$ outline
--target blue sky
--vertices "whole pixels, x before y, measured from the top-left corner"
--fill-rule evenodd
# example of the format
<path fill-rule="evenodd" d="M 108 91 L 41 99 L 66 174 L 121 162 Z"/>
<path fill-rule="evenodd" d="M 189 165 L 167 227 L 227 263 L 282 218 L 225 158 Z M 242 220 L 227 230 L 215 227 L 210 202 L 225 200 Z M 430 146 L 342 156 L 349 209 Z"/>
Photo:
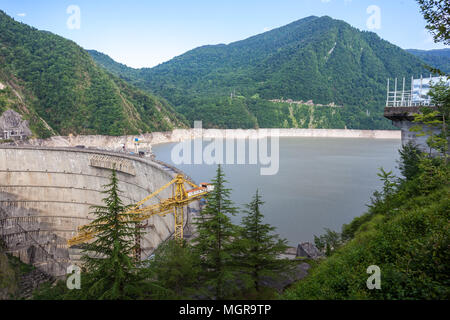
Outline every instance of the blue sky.
<path fill-rule="evenodd" d="M 321 16 L 326 15 L 343 20 L 362 30 L 369 30 L 375 32 L 385 39 L 403 48 L 432 49 L 445 47 L 433 42 L 431 36 L 425 29 L 425 22 L 414 0 L 223 0 L 129 0 L 125 1 L 113 0 L 0 0 L 0 9 L 16 19 L 39 29 L 47 30 L 72 40 L 87 49 L 95 49 L 110 55 L 113 59 L 133 67 L 151 67 L 168 60 L 198 46 L 209 44 L 228 43 L 249 37 L 311 15 Z M 69 5 L 76 5 L 80 10 L 80 29 L 69 28 L 67 22 L 74 12 L 66 13 Z"/>

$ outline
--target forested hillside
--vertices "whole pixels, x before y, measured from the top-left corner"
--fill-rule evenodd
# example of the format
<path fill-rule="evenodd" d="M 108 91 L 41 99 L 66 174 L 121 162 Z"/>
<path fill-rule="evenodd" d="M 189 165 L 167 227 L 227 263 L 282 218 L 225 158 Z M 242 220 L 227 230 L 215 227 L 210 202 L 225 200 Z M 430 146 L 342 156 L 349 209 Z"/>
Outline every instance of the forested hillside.
<path fill-rule="evenodd" d="M 384 183 L 383 190 L 374 194 L 367 213 L 355 219 L 348 225 L 344 225 L 341 234 L 334 233 L 333 243 L 326 242 L 328 257 L 313 267 L 308 277 L 299 282 L 283 295 L 288 299 L 313 300 L 319 299 L 332 300 L 374 299 L 379 300 L 448 300 L 450 296 L 449 249 L 449 224 L 450 212 L 449 165 L 442 159 L 430 159 L 427 155 L 418 157 L 416 153 L 410 148 L 402 165 L 402 171 L 405 176 L 398 179 L 384 172 L 382 176 Z M 368 290 L 367 283 L 369 266 L 376 266 L 380 268 L 381 276 L 381 290 Z"/>
<path fill-rule="evenodd" d="M 446 74 L 450 73 L 450 49 L 425 50 L 410 49 L 406 51 L 420 58 L 427 64 L 432 67 L 437 68 Z"/>
<path fill-rule="evenodd" d="M 185 125 L 178 117 L 169 103 L 131 86 L 124 81 L 99 68 L 87 52 L 73 42 L 48 32 L 38 30 L 16 21 L 0 10 L 0 81 L 7 87 L 0 91 L 0 112 L 10 108 L 19 112 L 28 120 L 35 135 L 45 137 L 54 133 L 61 134 L 105 134 L 114 135 L 133 134 L 141 132 L 162 131 Z"/>
<path fill-rule="evenodd" d="M 203 120 L 205 125 L 211 127 L 282 127 L 345 128 L 373 129 L 394 128 L 383 117 L 384 102 L 386 93 L 386 81 L 388 77 L 409 77 L 427 73 L 423 61 L 370 32 L 362 32 L 341 21 L 330 18 L 314 16 L 299 20 L 283 27 L 231 44 L 199 47 L 154 68 L 137 70 L 114 64 L 107 56 L 93 54 L 98 63 L 142 88 L 166 98 L 183 114 L 190 120 Z M 346 106 L 341 109 L 283 104 L 274 104 L 267 101 L 280 98 L 305 101 L 313 100 L 315 104 L 334 104 Z"/>

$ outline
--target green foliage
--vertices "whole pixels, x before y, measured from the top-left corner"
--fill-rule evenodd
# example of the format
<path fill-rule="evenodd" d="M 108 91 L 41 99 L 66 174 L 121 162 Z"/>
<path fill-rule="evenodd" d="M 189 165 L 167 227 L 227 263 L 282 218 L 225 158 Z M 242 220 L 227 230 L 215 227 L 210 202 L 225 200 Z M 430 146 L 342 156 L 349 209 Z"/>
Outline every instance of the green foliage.
<path fill-rule="evenodd" d="M 286 241 L 273 234 L 274 228 L 267 224 L 262 223 L 263 216 L 259 208 L 263 204 L 258 193 L 248 207 L 247 216 L 243 218 L 243 227 L 232 225 L 229 216 L 238 212 L 229 199 L 231 191 L 225 187 L 226 181 L 221 167 L 219 165 L 216 178 L 213 180 L 214 190 L 207 195 L 207 207 L 200 213 L 195 222 L 198 236 L 193 240 L 193 245 L 172 240 L 161 245 L 148 260 L 143 262 L 132 259 L 135 249 L 136 223 L 120 200 L 116 174 L 113 170 L 110 184 L 106 186 L 105 206 L 94 207 L 96 218 L 87 229 L 97 232 L 94 242 L 85 245 L 83 258 L 84 262 L 80 290 L 68 290 L 64 281 L 53 284 L 45 284 L 35 291 L 33 297 L 40 300 L 121 299 L 199 299 L 212 298 L 221 300 L 226 299 L 276 299 L 276 289 L 260 285 L 263 280 L 289 276 L 293 264 L 279 257 L 287 248 Z"/>
<path fill-rule="evenodd" d="M 188 244 L 184 242 L 181 246 L 177 241 L 171 240 L 160 246 L 149 263 L 149 271 L 153 276 L 155 280 L 155 284 L 161 288 L 166 288 L 163 290 L 155 291 L 151 297 L 155 299 L 168 299 L 172 300 L 181 299 L 190 299 L 195 296 L 200 294 L 201 286 L 199 279 L 201 274 L 199 264 L 199 257 L 194 253 L 192 247 Z"/>
<path fill-rule="evenodd" d="M 138 222 L 133 219 L 133 215 L 126 213 L 129 207 L 123 205 L 119 195 L 118 182 L 116 171 L 112 170 L 111 181 L 103 192 L 107 196 L 102 200 L 106 205 L 93 207 L 95 219 L 85 230 L 96 232 L 95 241 L 87 244 L 83 251 L 83 266 L 85 270 L 82 274 L 82 281 L 81 290 L 72 290 L 68 296 L 77 299 L 121 300 L 128 299 L 136 299 L 140 297 L 149 289 L 148 284 L 145 280 L 145 274 L 138 268 L 139 264 L 134 258 L 136 247 L 135 238 L 140 229 L 136 228 Z"/>
<path fill-rule="evenodd" d="M 387 172 L 383 169 L 385 168 L 380 168 L 380 172 L 377 174 L 380 178 L 380 179 L 383 183 L 382 196 L 383 194 L 384 199 L 385 199 L 392 195 L 397 185 L 394 181 L 395 177 L 392 172 L 392 171 Z"/>
<path fill-rule="evenodd" d="M 366 213 L 361 216 L 353 219 L 350 224 L 344 224 L 342 228 L 341 238 L 343 242 L 346 242 L 354 238 L 356 234 L 361 228 L 361 226 L 365 225 L 368 222 L 372 220 L 373 216 L 372 214 Z M 317 247 L 317 242 L 316 245 Z"/>
<path fill-rule="evenodd" d="M 436 68 L 442 72 L 448 74 L 450 73 L 450 49 L 425 50 L 419 50 L 411 49 L 406 51 L 416 56 L 425 62 L 429 67 Z"/>
<path fill-rule="evenodd" d="M 449 146 L 449 136 L 450 136 L 447 123 L 450 115 L 450 88 L 442 81 L 432 86 L 429 94 L 432 98 L 433 103 L 436 105 L 437 110 L 432 109 L 427 107 L 421 108 L 421 113 L 415 114 L 414 123 L 418 123 L 409 130 L 413 132 L 418 132 L 418 136 L 427 136 L 427 143 L 430 149 L 430 156 L 432 153 L 432 149 L 438 151 L 443 157 L 445 162 L 447 162 Z"/>
<path fill-rule="evenodd" d="M 449 177 L 449 172 L 445 166 L 444 162 L 443 162 L 438 159 L 436 159 L 425 157 L 419 162 L 419 168 L 420 172 L 417 178 L 417 189 L 423 194 L 428 194 L 437 188 L 444 185 L 448 184 L 450 176 Z"/>
<path fill-rule="evenodd" d="M 415 115 L 414 122 L 419 124 L 412 127 L 409 131 L 415 132 L 419 132 L 418 136 L 427 136 L 427 144 L 430 149 L 430 155 L 432 149 L 437 150 L 440 152 L 444 152 L 448 148 L 446 139 L 440 135 L 435 135 L 434 129 L 442 127 L 442 122 L 443 121 L 439 120 L 440 112 L 438 111 L 434 111 L 427 107 L 421 109 L 422 113 Z"/>
<path fill-rule="evenodd" d="M 116 62 L 108 56 L 95 50 L 86 50 L 93 58 L 96 62 L 98 64 L 116 76 L 126 81 L 130 82 L 134 82 L 138 81 L 138 76 L 139 70 L 128 67 L 126 65 Z"/>
<path fill-rule="evenodd" d="M 450 275 L 448 263 L 450 256 L 448 249 L 450 236 L 449 220 L 450 216 L 449 177 L 450 167 L 440 159 L 431 159 L 427 157 L 421 157 L 417 166 L 419 172 L 391 190 L 391 178 L 389 173 L 381 172 L 379 176 L 387 182 L 382 191 L 378 193 L 378 201 L 372 203 L 368 213 L 353 220 L 350 224 L 343 227 L 342 238 L 346 243 L 329 257 L 313 268 L 309 276 L 295 285 L 282 296 L 289 299 L 450 299 Z M 381 290 L 369 290 L 365 284 L 369 276 L 365 270 L 372 265 L 378 265 L 381 270 Z"/>
<path fill-rule="evenodd" d="M 9 261 L 9 257 L 4 253 L 2 248 L 0 246 L 0 300 L 4 300 L 11 299 L 15 298 L 18 294 L 18 285 L 19 279 L 17 270 L 15 269 Z"/>
<path fill-rule="evenodd" d="M 236 236 L 236 228 L 231 222 L 229 216 L 235 214 L 237 210 L 230 199 L 230 190 L 225 185 L 226 181 L 221 167 L 219 164 L 216 176 L 213 182 L 214 190 L 207 195 L 207 205 L 205 209 L 201 211 L 194 224 L 197 228 L 198 236 L 193 243 L 194 249 L 197 255 L 201 257 L 200 265 L 205 287 L 211 287 L 213 292 L 208 293 L 216 299 L 221 300 L 227 298 L 231 298 L 236 289 L 235 278 L 232 267 L 233 240 Z"/>
<path fill-rule="evenodd" d="M 399 48 L 381 39 L 375 33 L 359 31 L 344 22 L 325 17 L 309 17 L 259 35 L 227 45 L 204 46 L 190 51 L 154 68 L 135 70 L 115 63 L 108 57 L 93 53 L 93 57 L 106 68 L 143 89 L 164 96 L 190 121 L 203 120 L 205 127 L 251 128 L 298 127 L 309 128 L 395 129 L 383 116 L 387 78 L 416 75 L 427 72 L 421 60 Z M 326 105 L 332 102 L 346 106 L 342 109 L 327 107 L 294 106 L 290 112 L 290 104 L 278 105 L 267 100 L 282 98 L 309 101 Z"/>
<path fill-rule="evenodd" d="M 163 131 L 169 130 L 177 126 L 185 126 L 183 120 L 179 120 L 175 112 L 165 101 L 158 99 L 131 86 L 97 66 L 88 53 L 71 41 L 47 32 L 40 31 L 15 21 L 0 10 L 0 78 L 17 79 L 20 84 L 17 88 L 23 95 L 29 108 L 43 119 L 59 134 L 101 134 L 114 135 L 135 134 L 140 132 Z M 49 134 L 40 121 L 30 127 L 34 133 L 46 138 Z M 0 108 L 4 108 L 4 102 L 0 102 Z M 23 109 L 19 109 L 21 114 L 26 114 Z"/>
<path fill-rule="evenodd" d="M 399 151 L 400 154 L 399 169 L 402 175 L 406 181 L 413 179 L 417 175 L 419 171 L 418 165 L 421 152 L 419 148 L 412 142 L 408 142 L 407 144 L 403 145 Z"/>
<path fill-rule="evenodd" d="M 56 282 L 56 284 L 53 284 L 49 282 L 42 284 L 40 287 L 33 291 L 33 294 L 32 299 L 35 300 L 63 300 L 65 296 L 67 296 L 69 292 L 65 281 L 59 280 L 61 281 Z"/>
<path fill-rule="evenodd" d="M 442 80 L 437 83 L 432 85 L 429 94 L 431 98 L 433 103 L 438 109 L 441 115 L 443 115 L 447 120 L 450 116 L 450 87 Z"/>
<path fill-rule="evenodd" d="M 448 19 L 450 12 L 449 6 L 447 0 L 417 0 L 423 15 L 428 24 L 427 29 L 433 34 L 435 42 L 442 42 L 447 45 L 450 44 L 450 28 Z"/>
<path fill-rule="evenodd" d="M 237 98 L 231 99 L 227 97 L 222 97 L 218 98 L 196 98 L 187 101 L 185 106 L 181 107 L 177 110 L 184 115 L 189 120 L 192 126 L 194 121 L 199 120 L 203 120 L 203 127 L 208 128 L 228 128 L 232 129 L 239 128 L 255 128 L 257 125 L 257 119 L 247 110 L 246 100 L 242 98 Z M 201 114 L 201 119 L 197 116 Z"/>
<path fill-rule="evenodd" d="M 314 236 L 314 242 L 317 248 L 321 251 L 326 253 L 326 256 L 329 256 L 342 245 L 342 241 L 341 234 L 335 231 L 333 231 L 327 228 L 325 228 L 326 233 L 320 236 Z"/>
<path fill-rule="evenodd" d="M 19 258 L 11 255 L 8 255 L 8 259 L 11 266 L 16 270 L 19 275 L 23 275 L 28 273 L 32 271 L 35 267 L 31 265 L 23 263 Z"/>
<path fill-rule="evenodd" d="M 0 238 L 0 300 L 19 299 L 20 287 L 20 281 L 23 276 L 29 273 L 34 270 L 34 266 L 24 263 L 18 258 L 9 254 L 5 253 L 5 246 L 2 240 Z"/>
<path fill-rule="evenodd" d="M 235 260 L 234 264 L 238 273 L 246 276 L 248 285 L 247 289 L 255 290 L 259 294 L 265 289 L 261 286 L 261 281 L 266 277 L 275 278 L 279 277 L 284 272 L 289 271 L 289 261 L 284 259 L 280 259 L 279 256 L 284 253 L 288 247 L 286 239 L 280 239 L 278 235 L 273 234 L 275 228 L 268 224 L 263 223 L 264 216 L 260 210 L 264 203 L 261 197 L 257 191 L 252 201 L 247 206 L 245 212 L 247 215 L 243 217 L 239 234 L 234 242 L 235 250 L 233 255 Z"/>

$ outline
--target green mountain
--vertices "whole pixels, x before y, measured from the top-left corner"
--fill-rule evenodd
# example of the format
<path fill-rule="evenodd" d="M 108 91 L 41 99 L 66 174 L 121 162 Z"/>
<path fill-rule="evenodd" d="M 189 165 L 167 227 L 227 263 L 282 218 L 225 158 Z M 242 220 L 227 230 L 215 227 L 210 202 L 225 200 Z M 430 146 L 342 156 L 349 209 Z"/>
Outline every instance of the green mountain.
<path fill-rule="evenodd" d="M 427 72 L 421 60 L 398 47 L 378 37 L 375 33 L 359 31 L 346 23 L 329 17 L 316 17 L 312 16 L 271 31 L 235 43 L 199 47 L 151 69 L 135 69 L 118 67 L 105 57 L 93 56 L 98 63 L 143 89 L 165 97 L 189 120 L 203 120 L 206 127 L 291 127 L 375 129 L 392 128 L 389 122 L 382 117 L 386 92 L 386 81 L 388 77 L 411 77 Z M 268 101 L 273 99 L 303 101 L 313 100 L 314 104 L 328 105 L 332 102 L 345 108 L 336 108 Z"/>
<path fill-rule="evenodd" d="M 168 102 L 137 89 L 97 65 L 86 51 L 73 42 L 48 32 L 38 30 L 16 21 L 0 10 L 0 82 L 4 88 L 0 92 L 0 114 L 7 109 L 14 109 L 30 122 L 30 127 L 35 135 L 43 137 L 53 134 L 100 134 L 117 135 L 169 130 L 179 126 L 185 126 L 185 120 L 180 120 Z"/>
<path fill-rule="evenodd" d="M 449 74 L 450 72 L 450 49 L 426 50 L 407 49 L 406 51 L 418 57 L 431 67 L 437 68 L 443 72 Z"/>
<path fill-rule="evenodd" d="M 117 62 L 107 55 L 102 53 L 95 50 L 86 50 L 92 57 L 97 64 L 106 69 L 111 73 L 116 76 L 121 78 L 126 81 L 135 83 L 139 82 L 140 78 L 140 73 L 138 69 L 131 68 L 123 64 Z"/>

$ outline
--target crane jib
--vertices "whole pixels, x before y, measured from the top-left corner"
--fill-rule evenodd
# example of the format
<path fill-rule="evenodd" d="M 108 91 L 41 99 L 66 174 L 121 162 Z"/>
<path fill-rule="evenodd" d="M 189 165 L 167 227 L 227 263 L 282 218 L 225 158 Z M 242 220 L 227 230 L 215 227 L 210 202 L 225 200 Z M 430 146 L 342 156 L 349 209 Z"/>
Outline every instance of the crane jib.
<path fill-rule="evenodd" d="M 136 204 L 133 209 L 124 213 L 122 219 L 129 219 L 129 221 L 140 222 L 148 219 L 155 215 L 163 217 L 171 213 L 175 214 L 175 232 L 174 236 L 176 240 L 183 240 L 184 218 L 184 207 L 194 201 L 199 200 L 213 190 L 214 186 L 207 183 L 203 183 L 199 187 L 187 179 L 179 173 L 174 179 Z M 93 239 L 98 232 L 96 227 L 92 223 L 78 228 L 78 234 L 67 241 L 69 247 L 87 242 Z M 144 206 L 144 204 L 155 197 L 164 190 L 172 186 L 172 197 L 160 201 L 159 203 L 147 206 Z M 186 190 L 185 185 L 187 184 L 194 188 L 190 190 Z"/>

